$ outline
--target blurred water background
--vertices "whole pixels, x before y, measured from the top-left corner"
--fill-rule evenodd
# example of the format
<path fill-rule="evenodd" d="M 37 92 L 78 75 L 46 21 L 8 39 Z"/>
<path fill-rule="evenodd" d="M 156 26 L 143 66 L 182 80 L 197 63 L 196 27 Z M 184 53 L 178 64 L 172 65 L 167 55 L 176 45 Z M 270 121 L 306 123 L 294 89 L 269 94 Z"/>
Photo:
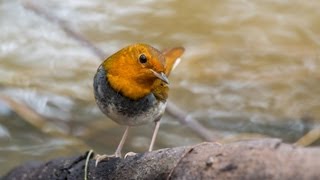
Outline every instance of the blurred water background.
<path fill-rule="evenodd" d="M 208 1 L 197 2 L 190 0 L 181 1 L 173 0 L 156 1 L 152 0 L 131 1 L 79 0 L 39 0 L 35 3 L 57 17 L 66 25 L 89 40 L 108 55 L 127 45 L 138 42 L 144 42 L 161 49 L 177 46 L 184 46 L 186 50 L 181 63 L 170 76 L 171 85 L 170 100 L 209 129 L 224 138 L 233 137 L 272 137 L 281 138 L 286 142 L 292 143 L 296 141 L 311 129 L 319 126 L 320 112 L 320 10 L 320 1 L 274 0 L 248 1 L 244 0 Z M 10 0 L 1 0 L 0 5 L 0 96 L 0 163 L 0 176 L 13 167 L 27 161 L 44 161 L 55 157 L 79 154 L 92 148 L 99 153 L 113 153 L 122 135 L 124 128 L 107 119 L 96 106 L 92 90 L 92 79 L 101 60 L 98 56 L 62 30 L 58 24 L 47 19 L 24 7 L 26 1 Z M 167 114 L 163 118 L 155 148 L 161 148 L 195 144 L 204 141 L 186 126 L 181 124 Z M 125 151 L 143 152 L 147 150 L 153 129 L 153 124 L 133 128 L 123 150 Z M 36 112 L 39 116 L 32 114 Z"/>

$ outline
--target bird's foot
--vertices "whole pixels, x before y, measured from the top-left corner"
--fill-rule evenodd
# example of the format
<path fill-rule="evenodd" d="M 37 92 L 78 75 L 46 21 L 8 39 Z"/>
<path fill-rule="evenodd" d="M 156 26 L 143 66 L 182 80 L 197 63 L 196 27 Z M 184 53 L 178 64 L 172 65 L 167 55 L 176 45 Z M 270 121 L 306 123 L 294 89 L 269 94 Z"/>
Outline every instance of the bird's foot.
<path fill-rule="evenodd" d="M 130 156 L 134 156 L 138 153 L 131 152 L 129 152 L 125 154 L 124 159 Z"/>
<path fill-rule="evenodd" d="M 97 168 L 98 163 L 102 161 L 103 160 L 107 160 L 111 158 L 120 157 L 115 154 L 111 155 L 102 154 L 104 155 L 97 154 L 94 158 L 96 160 L 95 165 Z"/>
<path fill-rule="evenodd" d="M 214 144 L 220 146 L 222 146 L 222 143 L 215 141 L 213 141 Z"/>
<path fill-rule="evenodd" d="M 101 155 L 97 154 L 94 158 L 96 160 L 95 165 L 97 168 L 98 163 L 102 161 L 103 160 L 107 160 L 111 158 L 121 158 L 121 154 L 114 153 L 116 154 L 108 155 L 105 154 Z M 129 152 L 125 154 L 124 159 L 130 156 L 133 156 L 137 154 L 138 153 L 131 152 Z"/>

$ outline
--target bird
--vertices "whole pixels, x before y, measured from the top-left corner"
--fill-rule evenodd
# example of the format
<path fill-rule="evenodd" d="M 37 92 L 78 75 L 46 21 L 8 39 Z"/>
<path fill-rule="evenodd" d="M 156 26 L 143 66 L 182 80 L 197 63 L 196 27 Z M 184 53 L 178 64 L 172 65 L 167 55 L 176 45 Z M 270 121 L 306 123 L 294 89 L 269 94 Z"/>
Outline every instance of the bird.
<path fill-rule="evenodd" d="M 183 47 L 177 47 L 166 50 L 162 52 L 148 44 L 142 43 L 137 43 L 126 46 L 104 60 L 98 68 L 94 78 L 93 84 L 95 100 L 101 111 L 110 119 L 119 124 L 126 127 L 125 131 L 115 152 L 113 155 L 98 155 L 96 158 L 96 165 L 102 160 L 108 157 L 122 157 L 121 152 L 128 134 L 129 128 L 133 126 L 137 126 L 149 123 L 154 122 L 155 126 L 148 151 L 152 151 L 160 124 L 160 120 L 165 110 L 169 89 L 169 82 L 168 77 L 171 72 L 180 61 L 180 58 L 185 50 Z"/>

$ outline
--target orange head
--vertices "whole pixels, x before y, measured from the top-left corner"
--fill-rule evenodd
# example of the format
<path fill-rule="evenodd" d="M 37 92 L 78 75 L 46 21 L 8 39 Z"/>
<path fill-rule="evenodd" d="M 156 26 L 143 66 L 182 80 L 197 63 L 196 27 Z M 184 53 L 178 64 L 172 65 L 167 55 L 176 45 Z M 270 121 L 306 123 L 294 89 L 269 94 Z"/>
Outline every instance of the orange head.
<path fill-rule="evenodd" d="M 161 52 L 154 48 L 146 44 L 134 44 L 124 48 L 112 55 L 103 62 L 103 66 L 107 73 L 107 77 L 111 87 L 125 96 L 134 100 L 136 100 L 145 96 L 152 92 L 152 91 L 158 83 L 154 83 L 157 79 L 168 85 L 168 80 L 165 74 L 165 58 Z"/>

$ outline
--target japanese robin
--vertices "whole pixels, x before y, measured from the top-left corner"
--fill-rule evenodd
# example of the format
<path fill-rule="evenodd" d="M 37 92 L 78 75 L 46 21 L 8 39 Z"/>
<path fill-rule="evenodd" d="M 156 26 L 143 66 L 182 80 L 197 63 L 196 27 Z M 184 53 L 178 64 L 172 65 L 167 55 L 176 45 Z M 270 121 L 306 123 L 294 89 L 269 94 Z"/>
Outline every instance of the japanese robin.
<path fill-rule="evenodd" d="M 126 126 L 126 129 L 118 146 L 113 156 L 117 157 L 121 157 L 121 151 L 128 133 L 129 127 L 141 125 L 151 122 L 155 122 L 155 127 L 149 149 L 151 152 L 153 147 L 159 127 L 161 117 L 164 113 L 168 96 L 169 84 L 168 76 L 179 60 L 184 51 L 184 48 L 178 47 L 161 52 L 152 46 L 145 44 L 133 44 L 122 49 L 109 57 L 99 66 L 95 75 L 93 85 L 96 102 L 101 111 L 112 120 L 121 125 Z M 103 155 L 96 158 L 96 163 L 109 156 Z"/>

